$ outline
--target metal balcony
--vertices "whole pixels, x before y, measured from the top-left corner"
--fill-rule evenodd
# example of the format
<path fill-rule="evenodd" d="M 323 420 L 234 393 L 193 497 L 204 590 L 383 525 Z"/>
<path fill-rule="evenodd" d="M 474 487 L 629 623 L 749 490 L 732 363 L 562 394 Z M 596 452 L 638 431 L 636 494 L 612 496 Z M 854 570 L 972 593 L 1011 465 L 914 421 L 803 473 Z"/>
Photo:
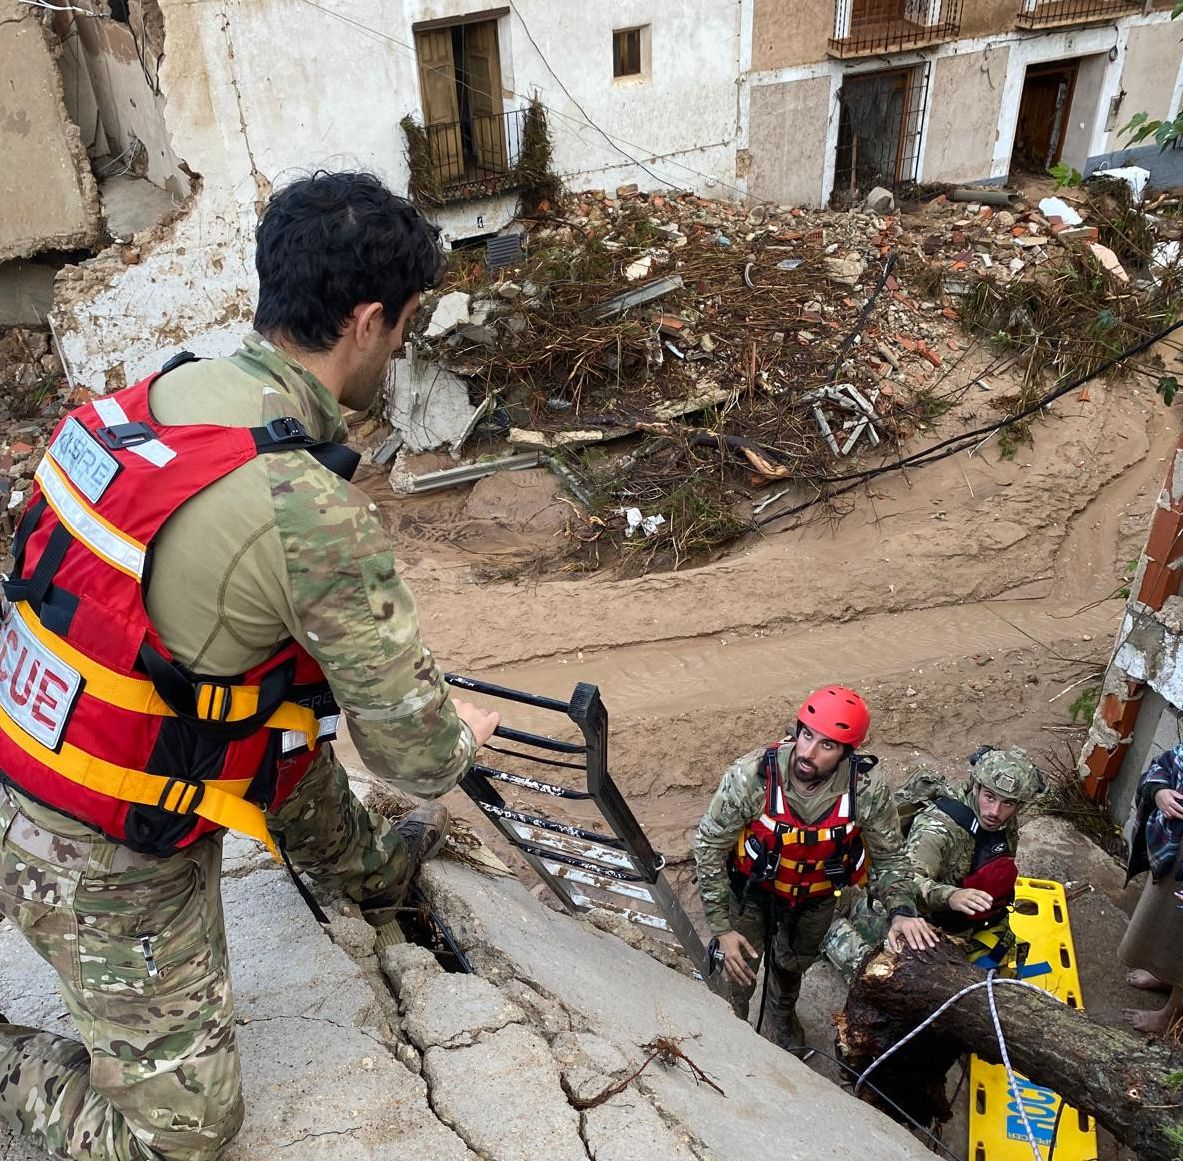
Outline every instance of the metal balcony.
<path fill-rule="evenodd" d="M 835 0 L 835 16 L 834 35 L 829 39 L 828 55 L 841 59 L 875 56 L 926 47 L 955 39 L 960 35 L 963 0 Z"/>
<path fill-rule="evenodd" d="M 1140 13 L 1143 7 L 1140 0 L 1023 0 L 1016 21 L 1017 27 L 1024 29 L 1041 29 L 1103 22 L 1125 15 Z"/>
<path fill-rule="evenodd" d="M 431 155 L 434 183 L 442 202 L 452 203 L 492 196 L 520 189 L 522 182 L 516 171 L 516 163 L 521 151 L 521 141 L 525 110 L 514 110 L 506 113 L 470 115 L 454 122 L 426 125 L 425 130 Z"/>

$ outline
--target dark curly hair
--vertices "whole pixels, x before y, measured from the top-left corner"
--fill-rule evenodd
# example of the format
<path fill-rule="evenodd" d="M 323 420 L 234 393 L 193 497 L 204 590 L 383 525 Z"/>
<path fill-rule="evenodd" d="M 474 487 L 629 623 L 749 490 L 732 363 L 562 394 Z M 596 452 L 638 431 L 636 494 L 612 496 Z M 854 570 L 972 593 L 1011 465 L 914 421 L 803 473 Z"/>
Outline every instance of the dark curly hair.
<path fill-rule="evenodd" d="M 339 339 L 349 316 L 359 304 L 381 302 L 388 326 L 393 326 L 408 301 L 418 292 L 438 285 L 446 264 L 434 229 L 411 202 L 394 194 L 371 173 L 318 171 L 285 187 L 270 197 L 256 233 L 256 265 L 261 289 L 253 325 L 262 335 L 282 336 L 306 351 L 329 351 Z"/>

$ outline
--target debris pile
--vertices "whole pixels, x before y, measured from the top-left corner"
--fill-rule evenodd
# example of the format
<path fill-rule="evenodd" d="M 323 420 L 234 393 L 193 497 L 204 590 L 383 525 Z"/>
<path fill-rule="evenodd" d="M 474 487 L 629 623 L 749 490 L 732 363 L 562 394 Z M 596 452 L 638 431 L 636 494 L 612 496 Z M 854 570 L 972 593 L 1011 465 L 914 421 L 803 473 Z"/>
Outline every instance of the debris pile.
<path fill-rule="evenodd" d="M 0 561 L 7 554 L 14 525 L 32 483 L 32 478 L 43 454 L 48 435 L 70 404 L 70 391 L 57 356 L 53 351 L 48 332 L 18 328 L 0 331 Z"/>
<path fill-rule="evenodd" d="M 1105 296 L 1128 289 L 1131 319 L 1149 290 L 1171 282 L 1157 262 L 1175 219 L 1148 217 L 1120 177 L 1040 200 L 994 189 L 946 190 L 900 213 L 890 192 L 876 189 L 860 209 L 845 213 L 715 202 L 688 194 L 642 194 L 633 186 L 571 195 L 558 212 L 531 230 L 516 266 L 489 269 L 476 252 L 462 253 L 414 345 L 413 359 L 466 390 L 471 409 L 455 421 L 450 447 L 480 454 L 485 471 L 543 461 L 555 468 L 585 509 L 569 522 L 570 537 L 591 549 L 585 559 L 596 565 L 599 544 L 609 543 L 640 564 L 678 563 L 722 546 L 754 524 L 753 487 L 784 479 L 813 492 L 851 456 L 898 457 L 900 446 L 949 407 L 950 373 L 975 340 L 963 331 L 967 321 L 980 331 L 991 315 L 984 300 L 1045 282 L 1052 271 L 1100 271 Z M 453 468 L 418 481 L 399 466 L 391 482 L 414 491 L 474 478 Z M 1031 387 L 1046 363 L 1027 369 Z M 1015 341 L 1033 341 L 1030 328 Z"/>

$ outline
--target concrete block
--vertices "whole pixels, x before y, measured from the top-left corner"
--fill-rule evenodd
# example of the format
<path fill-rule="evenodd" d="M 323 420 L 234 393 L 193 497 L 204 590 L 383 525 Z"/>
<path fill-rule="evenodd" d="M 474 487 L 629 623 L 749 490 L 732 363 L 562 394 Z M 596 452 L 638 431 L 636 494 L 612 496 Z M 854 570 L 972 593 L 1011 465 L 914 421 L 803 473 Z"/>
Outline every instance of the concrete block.
<path fill-rule="evenodd" d="M 482 1156 L 503 1161 L 588 1161 L 580 1134 L 580 1119 L 562 1091 L 558 1070 L 544 1038 L 519 1024 L 512 1024 L 466 1048 L 430 1048 L 424 1055 L 423 1070 L 431 1089 L 433 1106 L 438 1116 Z"/>
<path fill-rule="evenodd" d="M 426 331 L 426 337 L 432 338 L 444 335 L 458 325 L 467 324 L 471 321 L 469 309 L 471 297 L 466 293 L 459 291 L 453 291 L 442 296 L 433 313 Z"/>
<path fill-rule="evenodd" d="M 584 1138 L 592 1161 L 633 1161 L 643 1157 L 647 1161 L 696 1161 L 696 1153 L 690 1148 L 690 1134 L 676 1132 L 667 1127 L 655 1109 L 640 1092 L 627 1091 L 583 1113 Z"/>
<path fill-rule="evenodd" d="M 525 1013 L 487 980 L 475 975 L 440 973 L 413 981 L 405 980 L 400 1000 L 406 1012 L 404 1030 L 411 1041 L 422 1050 L 437 1046 L 454 1047 L 472 1044 L 484 1034 L 495 1032 L 511 1024 L 525 1022 Z"/>
<path fill-rule="evenodd" d="M 435 957 L 428 949 L 409 943 L 404 943 L 383 948 L 378 954 L 381 970 L 395 990 L 401 994 L 404 989 L 413 985 L 413 980 L 435 974 L 440 974 L 444 970 Z"/>
<path fill-rule="evenodd" d="M 698 1156 L 737 1157 L 736 1141 L 744 1141 L 743 1156 L 814 1156 L 823 1140 L 831 1158 L 875 1156 L 877 1161 L 920 1160 L 931 1155 L 905 1130 L 760 1036 L 702 983 L 672 971 L 613 936 L 545 907 L 517 881 L 485 878 L 459 866 L 436 861 L 423 867 L 421 881 L 434 906 L 446 915 L 458 939 L 473 955 L 485 948 L 512 965 L 515 975 L 560 1000 L 581 1027 L 622 1048 L 631 1059 L 638 1047 L 659 1036 L 678 1037 L 685 1053 L 727 1093 L 725 1097 L 700 1084 L 686 1070 L 651 1067 L 644 1075 L 644 1088 L 666 1124 L 678 1124 L 695 1142 Z M 430 1049 L 425 1059 L 437 1112 L 441 1110 L 439 1085 L 430 1076 L 429 1062 L 469 1056 L 527 1033 L 521 1026 L 510 1026 L 467 1050 Z M 494 1104 L 500 1093 L 489 1093 L 485 1104 Z"/>
<path fill-rule="evenodd" d="M 440 366 L 417 358 L 412 347 L 408 346 L 406 357 L 393 366 L 394 382 L 389 394 L 388 417 L 394 428 L 403 435 L 406 445 L 412 453 L 432 450 L 446 444 L 457 445 L 469 431 L 476 409 L 469 403 L 467 386 L 463 380 Z"/>

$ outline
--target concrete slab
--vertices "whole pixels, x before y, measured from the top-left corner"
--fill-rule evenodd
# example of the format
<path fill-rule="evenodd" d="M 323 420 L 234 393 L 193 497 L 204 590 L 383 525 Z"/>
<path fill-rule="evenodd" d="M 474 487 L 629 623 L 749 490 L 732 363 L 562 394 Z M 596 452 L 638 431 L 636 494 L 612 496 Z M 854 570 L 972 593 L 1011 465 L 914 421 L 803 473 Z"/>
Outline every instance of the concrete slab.
<path fill-rule="evenodd" d="M 650 1097 L 665 1125 L 678 1126 L 699 1154 L 737 1158 L 736 1142 L 743 1141 L 742 1155 L 815 1156 L 822 1141 L 830 1158 L 875 1156 L 880 1161 L 929 1156 L 913 1137 L 870 1107 L 848 1096 L 797 1060 L 761 1038 L 704 985 L 667 968 L 610 935 L 546 908 L 516 881 L 487 879 L 459 866 L 436 862 L 424 867 L 422 884 L 482 973 L 495 980 L 516 978 L 559 1001 L 583 1027 L 615 1045 L 636 1066 L 645 1058 L 640 1047 L 657 1037 L 676 1038 L 683 1051 L 727 1093 L 723 1097 L 697 1082 L 685 1068 L 649 1067 L 637 1090 Z M 516 1032 L 512 1027 L 496 1034 L 501 1038 Z M 438 1092 L 433 1084 L 434 1106 L 439 1110 Z"/>
<path fill-rule="evenodd" d="M 0 93 L 0 155 L 5 159 L 0 171 L 0 260 L 29 257 L 46 251 L 88 248 L 97 242 L 100 231 L 99 208 L 96 186 L 78 128 L 69 118 L 64 101 L 62 79 L 36 11 L 13 0 L 0 0 L 0 74 L 6 82 Z"/>
<path fill-rule="evenodd" d="M 499 1161 L 588 1161 L 580 1134 L 580 1119 L 562 1091 L 557 1065 L 543 1036 L 516 1023 L 496 1032 L 485 1034 L 472 1047 L 450 1049 L 435 1047 L 424 1053 L 423 1073 L 431 1087 L 433 1107 L 442 1120 L 466 1140 L 476 1154 Z"/>
<path fill-rule="evenodd" d="M 696 1155 L 690 1147 L 690 1134 L 673 1131 L 665 1125 L 654 1107 L 637 1095 L 619 1094 L 606 1103 L 583 1112 L 583 1135 L 592 1161 L 634 1161 L 643 1157 L 647 1161 L 696 1161 Z"/>
<path fill-rule="evenodd" d="M 412 452 L 428 451 L 446 445 L 457 445 L 469 431 L 476 409 L 469 403 L 467 386 L 460 378 L 440 366 L 417 357 L 412 347 L 408 344 L 406 357 L 393 365 L 393 385 L 389 393 L 388 417 L 394 428 L 403 435 L 407 448 Z"/>
<path fill-rule="evenodd" d="M 170 193 L 142 177 L 128 174 L 104 179 L 98 184 L 103 212 L 109 234 L 117 241 L 129 241 L 136 234 L 158 224 L 175 211 L 180 202 Z"/>
<path fill-rule="evenodd" d="M 487 980 L 475 975 L 439 974 L 425 979 L 418 986 L 408 981 L 400 994 L 400 1002 L 407 1010 L 404 1028 L 411 1041 L 422 1050 L 434 1047 L 458 1047 L 472 1044 L 483 1035 L 526 1020 L 525 1013 Z"/>
<path fill-rule="evenodd" d="M 438 1120 L 430 1108 L 425 1082 L 395 1057 L 377 998 L 359 966 L 320 930 L 285 874 L 239 839 L 231 842 L 223 890 L 237 1011 L 247 1114 L 243 1130 L 224 1155 L 224 1161 L 384 1161 L 419 1156 L 448 1161 L 472 1158 L 462 1141 Z M 0 927 L 0 959 L 6 967 L 0 986 L 0 1008 L 12 1019 L 53 1030 L 68 1031 L 53 975 L 9 924 Z M 46 1156 L 0 1130 L 0 1161 L 44 1161 Z"/>

